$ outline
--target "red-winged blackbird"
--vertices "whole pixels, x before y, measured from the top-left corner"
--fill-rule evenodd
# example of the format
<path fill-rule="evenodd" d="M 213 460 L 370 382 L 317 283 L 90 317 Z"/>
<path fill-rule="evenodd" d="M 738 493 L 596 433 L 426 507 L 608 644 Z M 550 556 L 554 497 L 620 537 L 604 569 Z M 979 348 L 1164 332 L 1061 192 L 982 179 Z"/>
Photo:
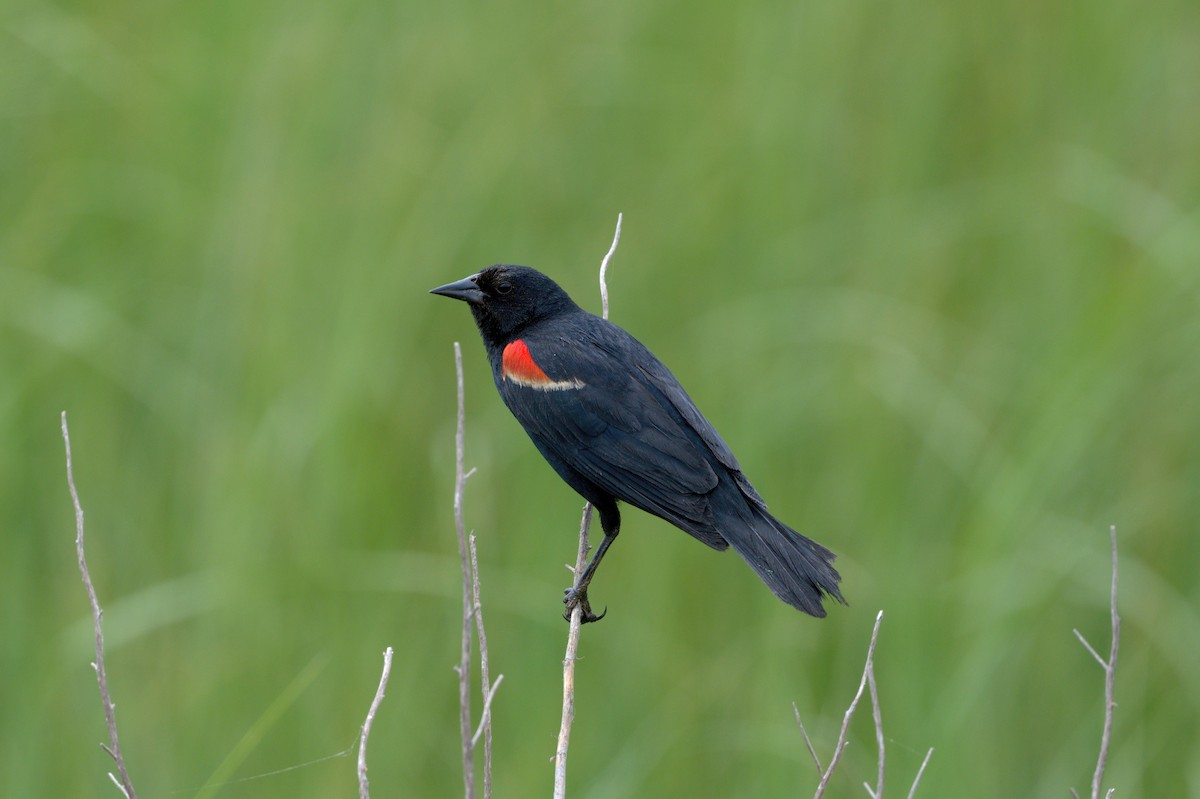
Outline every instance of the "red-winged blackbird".
<path fill-rule="evenodd" d="M 843 602 L 832 552 L 776 520 L 742 471 L 734 455 L 667 368 L 643 344 L 619 327 L 579 308 L 557 284 L 536 270 L 524 266 L 494 265 L 472 276 L 430 291 L 468 303 L 485 344 L 498 392 L 546 460 L 565 481 L 597 509 L 605 538 L 564 599 L 569 612 L 578 603 L 584 622 L 599 620 L 588 604 L 587 588 L 602 558 L 620 530 L 619 500 L 665 519 L 717 551 L 732 546 L 779 599 L 810 615 L 824 617 L 824 594 Z"/>

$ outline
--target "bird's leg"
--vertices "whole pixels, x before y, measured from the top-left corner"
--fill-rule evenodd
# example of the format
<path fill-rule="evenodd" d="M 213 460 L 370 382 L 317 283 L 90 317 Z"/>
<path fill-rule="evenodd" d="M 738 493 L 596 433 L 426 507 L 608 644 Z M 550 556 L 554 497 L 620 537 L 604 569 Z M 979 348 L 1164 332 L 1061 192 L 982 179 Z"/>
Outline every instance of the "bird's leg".
<path fill-rule="evenodd" d="M 581 609 L 581 623 L 597 622 L 606 615 L 607 609 L 598 615 L 594 614 L 590 607 L 587 594 L 588 587 L 600 563 L 608 549 L 616 538 L 620 529 L 620 515 L 616 502 L 610 498 L 604 501 L 592 503 L 599 515 L 604 537 L 581 574 L 577 574 L 573 586 L 565 590 L 564 602 L 567 606 L 563 617 L 570 621 L 571 612 L 577 604 Z"/>
<path fill-rule="evenodd" d="M 598 615 L 594 614 L 591 610 L 587 594 L 588 587 L 602 558 L 616 537 L 615 533 L 611 535 L 607 533 L 580 576 L 577 575 L 574 585 L 565 590 L 564 602 L 567 606 L 563 617 L 569 620 L 571 612 L 576 605 L 580 606 L 582 624 L 597 621 L 606 615 L 607 609 Z"/>

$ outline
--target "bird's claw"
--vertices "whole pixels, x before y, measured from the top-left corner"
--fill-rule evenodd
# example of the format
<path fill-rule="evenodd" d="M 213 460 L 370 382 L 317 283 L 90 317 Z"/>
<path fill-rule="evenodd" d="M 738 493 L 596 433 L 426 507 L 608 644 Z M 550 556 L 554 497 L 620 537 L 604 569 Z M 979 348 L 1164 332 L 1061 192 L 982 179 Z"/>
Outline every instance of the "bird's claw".
<path fill-rule="evenodd" d="M 585 624 L 598 621 L 605 617 L 607 613 L 607 607 L 598 615 L 593 613 L 588 599 L 586 589 L 580 590 L 572 587 L 564 590 L 564 597 L 563 601 L 566 606 L 563 616 L 565 620 L 570 621 L 572 612 L 577 605 L 581 611 L 581 623 Z"/>

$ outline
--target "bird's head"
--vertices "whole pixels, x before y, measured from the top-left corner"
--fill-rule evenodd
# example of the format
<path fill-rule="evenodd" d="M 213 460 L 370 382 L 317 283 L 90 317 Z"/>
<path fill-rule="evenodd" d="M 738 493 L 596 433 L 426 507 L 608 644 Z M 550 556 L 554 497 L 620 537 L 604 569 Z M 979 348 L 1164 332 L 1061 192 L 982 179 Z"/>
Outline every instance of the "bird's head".
<path fill-rule="evenodd" d="M 490 347 L 498 347 L 511 340 L 529 325 L 578 308 L 565 291 L 545 275 L 530 267 L 498 264 L 486 268 L 473 276 L 433 289 L 431 293 L 458 299 L 468 303 L 485 342 Z"/>

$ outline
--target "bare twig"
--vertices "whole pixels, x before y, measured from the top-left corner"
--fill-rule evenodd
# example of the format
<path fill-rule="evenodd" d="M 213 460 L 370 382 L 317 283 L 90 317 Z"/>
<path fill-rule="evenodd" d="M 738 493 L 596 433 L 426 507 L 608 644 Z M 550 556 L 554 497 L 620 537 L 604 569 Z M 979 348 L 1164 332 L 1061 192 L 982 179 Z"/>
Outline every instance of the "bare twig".
<path fill-rule="evenodd" d="M 602 317 L 608 320 L 609 312 L 608 292 L 606 281 L 607 270 L 609 263 L 617 248 L 620 239 L 623 216 L 619 211 L 613 240 L 609 250 L 602 260 L 599 277 L 602 308 Z"/>
<path fill-rule="evenodd" d="M 571 614 L 568 638 L 563 664 L 563 691 L 562 714 L 555 756 L 554 799 L 564 799 L 566 790 L 566 768 L 571 728 L 574 718 L 574 674 L 582 622 L 582 607 L 576 604 Z M 576 575 L 581 574 L 586 562 L 589 546 L 588 541 L 592 510 L 591 503 L 585 503 L 581 519 L 578 554 L 574 571 Z"/>
<path fill-rule="evenodd" d="M 1119 649 L 1120 633 L 1120 619 L 1117 606 L 1118 584 L 1118 554 L 1115 524 L 1110 529 L 1111 571 L 1110 606 L 1111 630 L 1111 643 L 1108 660 L 1103 659 L 1077 629 L 1073 631 L 1077 638 L 1103 669 L 1105 674 L 1105 708 L 1102 734 L 1099 753 L 1091 784 L 1091 799 L 1100 799 L 1104 772 L 1106 767 L 1110 746 L 1114 712 L 1116 705 L 1114 697 L 1116 668 Z M 1111 788 L 1106 795 L 1106 799 L 1114 793 Z M 1071 788 L 1072 795 L 1077 797 L 1076 792 Z"/>
<path fill-rule="evenodd" d="M 478 561 L 474 534 L 468 537 L 472 578 L 473 598 L 473 606 L 480 656 L 481 687 L 484 703 L 479 726 L 471 741 L 472 748 L 476 745 L 482 732 L 484 742 L 484 798 L 490 799 L 492 792 L 492 738 L 491 705 L 495 692 L 504 676 L 499 674 L 495 683 L 491 683 L 490 678 L 488 648 L 484 626 L 480 593 L 480 585 Z"/>
<path fill-rule="evenodd" d="M 880 705 L 872 658 L 866 671 L 869 691 L 871 700 L 877 745 L 878 755 L 876 788 L 872 791 L 868 786 L 868 792 L 873 799 L 882 799 L 885 769 L 885 745 Z"/>
<path fill-rule="evenodd" d="M 464 390 L 461 349 L 460 344 L 455 341 L 454 346 L 457 387 L 456 463 L 456 477 L 454 495 L 454 512 L 462 575 L 462 594 L 463 610 L 460 661 L 455 668 L 459 679 L 460 725 L 464 786 L 466 799 L 474 799 L 475 789 L 470 697 L 471 643 L 473 604 L 471 594 L 472 578 L 463 513 L 463 497 L 467 475 L 464 471 L 464 435 L 465 421 Z"/>
<path fill-rule="evenodd" d="M 822 775 L 814 795 L 814 799 L 820 799 L 824 794 L 831 776 L 837 765 L 846 746 L 849 724 L 859 701 L 866 687 L 869 675 L 873 669 L 873 658 L 883 614 L 882 609 L 877 616 L 867 653 L 864 671 L 856 693 L 844 715 L 840 733 L 829 765 Z"/>
<path fill-rule="evenodd" d="M 67 478 L 76 518 L 76 553 L 81 576 L 88 595 L 92 611 L 95 646 L 95 661 L 92 665 L 96 673 L 109 737 L 109 745 L 100 744 L 115 762 L 120 779 L 110 773 L 109 777 L 127 799 L 136 799 L 136 793 L 130 778 L 121 752 L 115 718 L 115 707 L 108 687 L 104 659 L 102 625 L 102 610 L 87 567 L 84 544 L 84 514 L 74 482 L 72 458 L 66 410 L 61 415 L 61 427 L 65 447 Z"/>
<path fill-rule="evenodd" d="M 393 653 L 393 649 L 389 645 L 383 653 L 384 661 L 383 669 L 378 687 L 361 730 L 357 763 L 360 799 L 369 799 L 369 790 L 366 754 L 368 739 L 376 713 L 383 699 L 390 675 Z"/>
<path fill-rule="evenodd" d="M 503 675 L 498 675 L 497 680 L 492 685 L 490 689 L 485 692 L 484 699 L 484 706 L 479 725 L 478 725 L 472 738 L 472 746 L 476 745 L 481 737 L 486 732 L 490 734 L 490 710 L 493 699 L 498 688 L 503 679 Z"/>
<path fill-rule="evenodd" d="M 454 510 L 463 580 L 463 622 L 460 661 L 455 669 L 459 677 L 460 723 L 465 795 L 467 799 L 475 799 L 474 749 L 482 736 L 484 743 L 484 798 L 490 799 L 492 792 L 492 739 L 491 704 L 503 675 L 491 683 L 487 640 L 483 620 L 476 539 L 474 535 L 467 536 L 463 516 L 463 498 L 466 481 L 476 470 L 464 470 L 464 443 L 465 417 L 464 384 L 460 343 L 454 342 L 455 357 L 457 410 L 456 441 L 456 476 L 454 496 Z M 472 733 L 470 699 L 470 670 L 472 619 L 479 643 L 481 687 L 483 707 L 478 727 Z"/>
<path fill-rule="evenodd" d="M 1080 642 L 1099 664 L 1102 668 L 1107 669 L 1108 665 L 1107 661 L 1098 654 L 1097 652 L 1092 646 L 1077 629 L 1073 629 L 1073 633 Z"/>
<path fill-rule="evenodd" d="M 818 775 L 822 774 L 824 769 L 803 724 L 798 707 L 793 701 L 793 708 L 797 724 L 804 739 L 808 751 L 812 758 L 817 769 Z"/>
<path fill-rule="evenodd" d="M 578 604 L 572 609 L 566 651 L 563 662 L 563 701 L 559 735 L 554 760 L 555 764 L 554 799 L 564 799 L 566 787 L 566 770 L 570 733 L 574 717 L 574 670 L 577 656 L 582 620 L 582 607 Z M 623 215 L 619 213 L 612 243 L 601 263 L 599 277 L 603 319 L 607 319 L 609 307 L 606 277 L 608 265 L 619 244 Z M 575 576 L 582 574 L 590 547 L 588 541 L 592 509 L 591 503 L 586 503 L 583 509 L 576 563 L 574 569 Z"/>
<path fill-rule="evenodd" d="M 931 747 L 928 751 L 915 777 L 906 799 L 914 799 L 918 785 L 928 763 L 933 753 L 934 749 Z"/>
<path fill-rule="evenodd" d="M 871 799 L 881 799 L 884 791 L 885 777 L 885 740 L 879 696 L 874 667 L 874 654 L 883 615 L 883 610 L 878 612 L 868 648 L 863 674 L 854 697 L 844 715 L 838 739 L 828 768 L 823 768 L 804 727 L 797 706 L 793 703 L 796 720 L 820 775 L 820 780 L 813 799 L 819 799 L 824 795 L 831 777 L 847 744 L 848 729 L 853 715 L 865 689 L 869 688 L 877 749 L 877 778 L 874 787 L 864 781 L 863 786 Z M 921 778 L 934 751 L 930 747 L 915 777 L 908 794 L 908 799 L 913 799 Z"/>

